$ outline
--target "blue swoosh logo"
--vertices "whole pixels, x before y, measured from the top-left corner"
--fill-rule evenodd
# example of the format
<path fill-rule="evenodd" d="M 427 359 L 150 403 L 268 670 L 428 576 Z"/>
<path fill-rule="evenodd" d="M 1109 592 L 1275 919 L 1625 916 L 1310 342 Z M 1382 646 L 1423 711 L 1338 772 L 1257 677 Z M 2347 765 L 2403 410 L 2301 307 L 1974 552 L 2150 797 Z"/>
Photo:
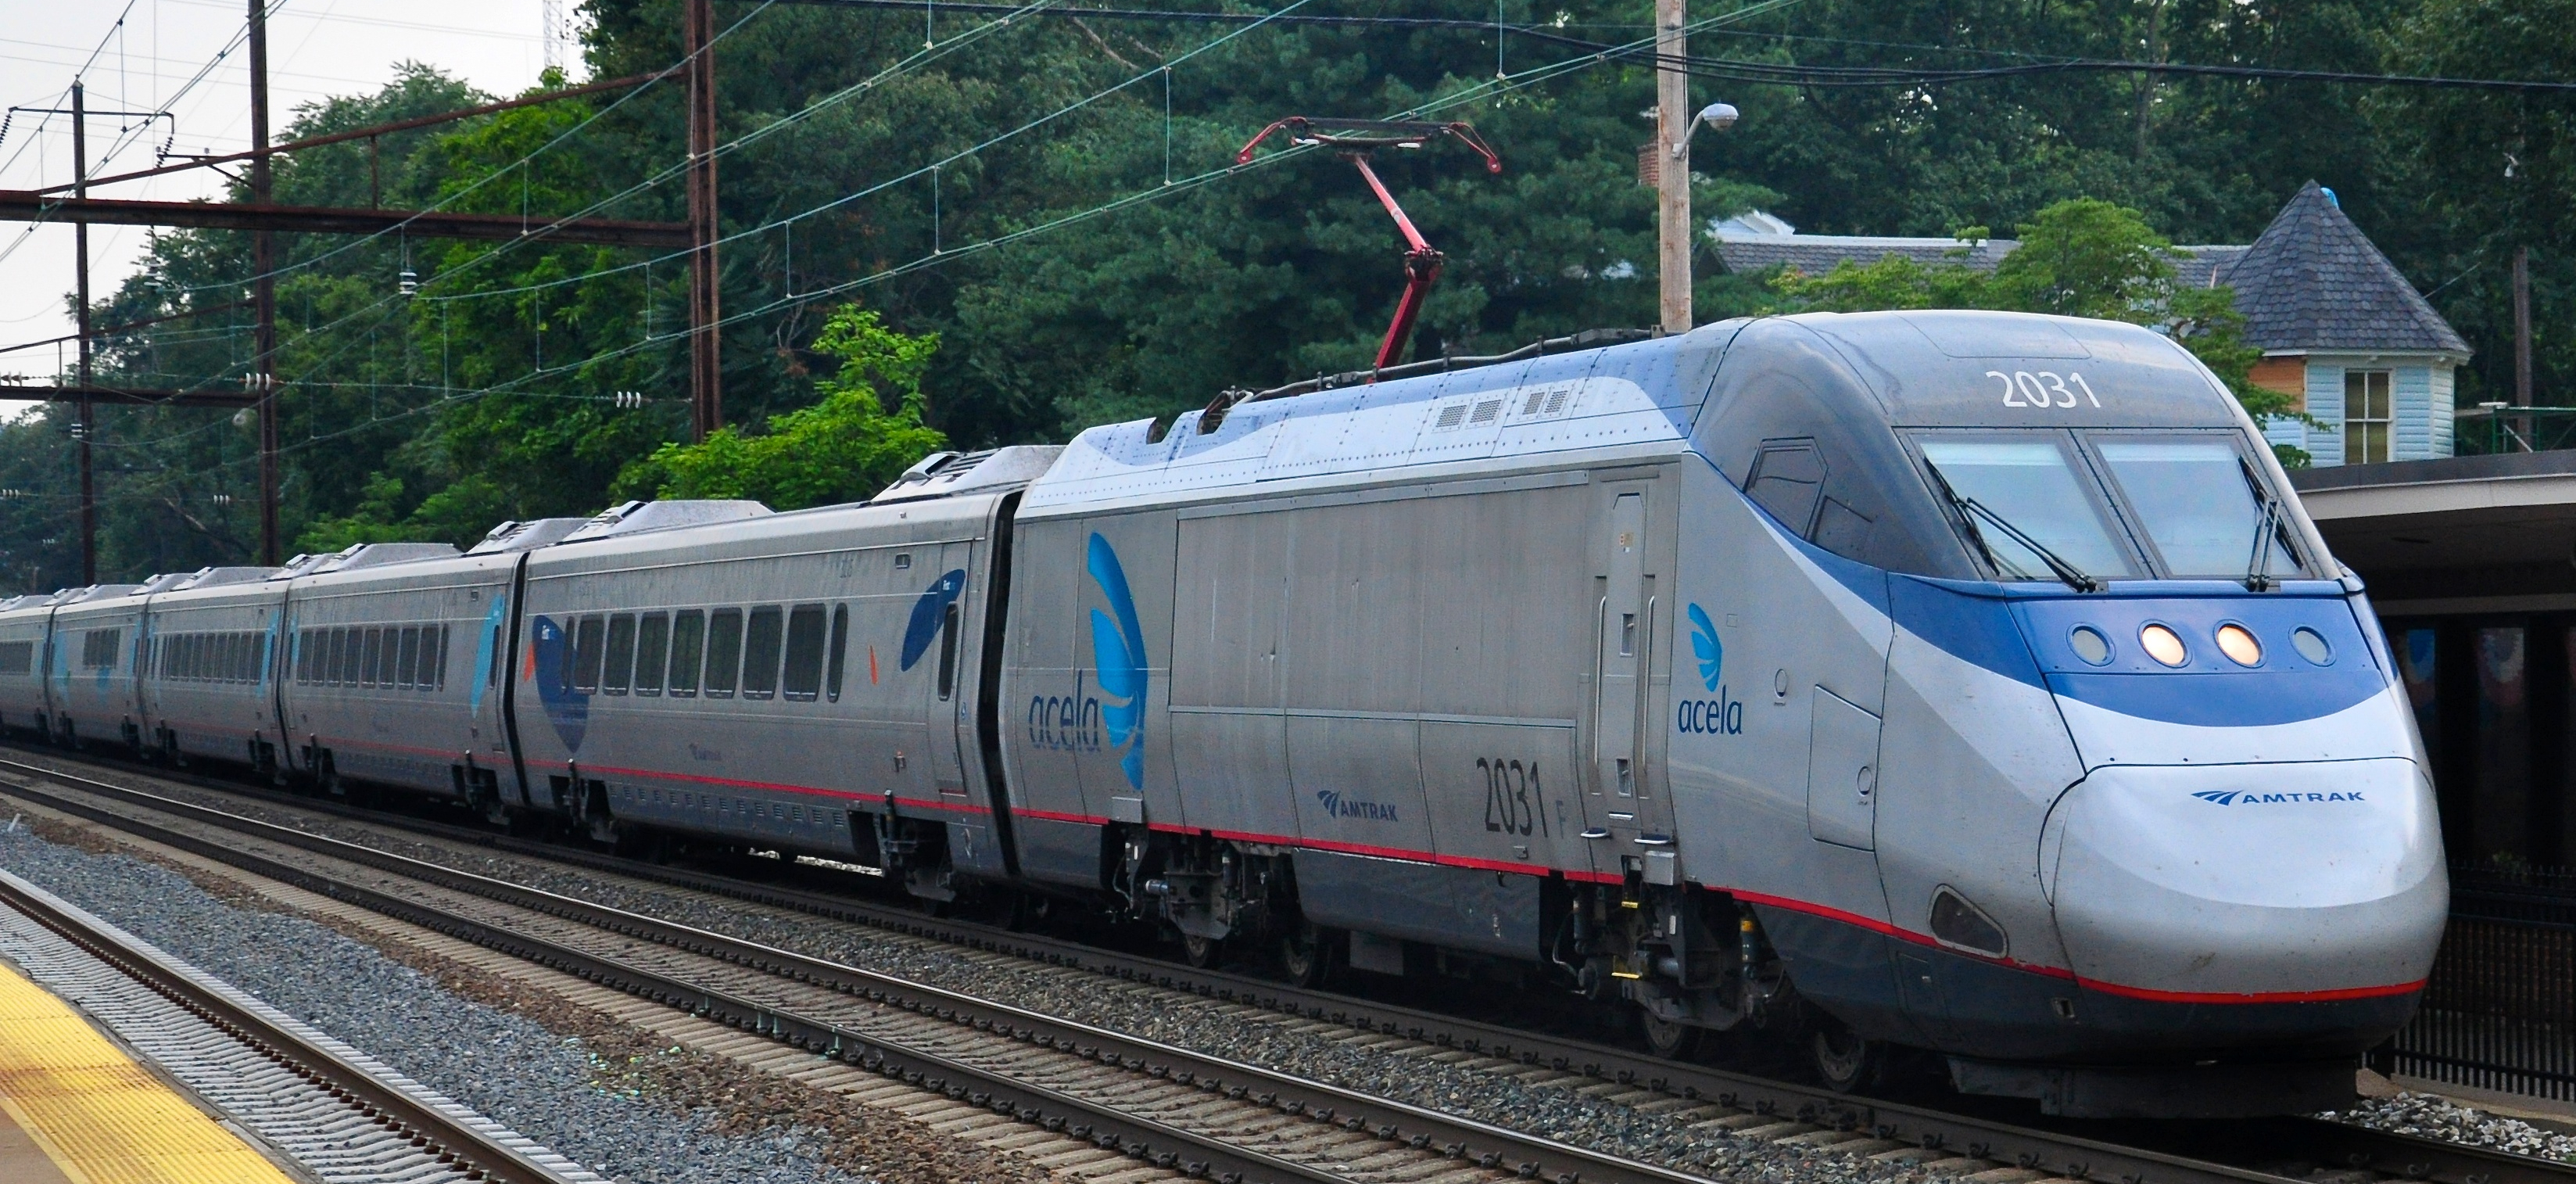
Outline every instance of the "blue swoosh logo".
<path fill-rule="evenodd" d="M 953 569 L 938 578 L 917 600 L 911 612 L 901 647 L 900 670 L 908 671 L 915 666 L 939 635 L 947 610 L 961 595 L 966 576 L 962 569 Z"/>
<path fill-rule="evenodd" d="M 573 690 L 571 674 L 572 640 L 565 628 L 547 617 L 537 615 L 532 622 L 537 692 L 548 719 L 569 752 L 577 754 L 585 734 L 590 696 Z"/>
<path fill-rule="evenodd" d="M 1112 547 L 1100 534 L 1090 535 L 1086 567 L 1116 616 L 1091 609 L 1090 620 L 1098 684 L 1107 700 L 1102 707 L 1102 721 L 1111 744 L 1126 749 L 1120 766 L 1131 788 L 1143 788 L 1144 718 L 1149 680 L 1143 636 L 1126 576 Z"/>
<path fill-rule="evenodd" d="M 1687 614 L 1692 624 L 1691 643 L 1698 662 L 1699 674 L 1707 690 L 1712 693 L 1718 692 L 1722 672 L 1723 648 L 1716 629 L 1710 618 L 1699 605 L 1693 603 L 1688 606 Z"/>

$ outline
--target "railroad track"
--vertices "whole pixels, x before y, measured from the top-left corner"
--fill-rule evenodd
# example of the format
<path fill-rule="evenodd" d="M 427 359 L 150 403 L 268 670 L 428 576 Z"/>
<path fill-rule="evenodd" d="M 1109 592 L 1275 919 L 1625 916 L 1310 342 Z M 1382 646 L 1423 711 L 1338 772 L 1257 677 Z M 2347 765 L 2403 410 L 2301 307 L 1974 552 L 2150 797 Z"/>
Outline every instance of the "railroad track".
<path fill-rule="evenodd" d="M 2571 1184 L 2576 1167 L 2459 1144 L 2300 1118 L 2188 1124 L 2024 1124 L 1936 1108 L 1846 1095 L 1763 1077 L 1653 1057 L 1637 1051 L 1110 951 L 860 900 L 679 869 L 144 768 L 118 765 L 130 774 L 475 844 L 523 856 L 833 919 L 1321 1021 L 1620 1086 L 1638 1104 L 1689 1103 L 1712 1111 L 1710 1121 L 1750 1137 L 1795 1140 L 1852 1154 L 1894 1154 L 1954 1170 L 2021 1168 L 2025 1179 L 2055 1177 L 2135 1184 L 2181 1184 L 2295 1178 L 2428 1180 L 2444 1184 Z M 1321 1105 L 1343 1129 L 1356 1116 L 1364 1135 L 1391 1124 L 1411 1151 L 1459 1149 L 1472 1164 L 1492 1153 L 1494 1171 L 1541 1178 L 1622 1179 L 1603 1170 L 1505 1148 L 1513 1133 L 1471 1123 L 1476 1139 L 1501 1139 L 1489 1153 L 1463 1130 L 1443 1138 L 1414 1107 L 1354 1111 L 1328 1094 L 1302 1095 L 1246 1086 L 1243 1101 L 1268 1092 L 1272 1109 L 1309 1117 Z M 42 766 L 0 759 L 1 769 L 318 852 L 401 862 L 435 875 L 469 875 Z M 740 946 L 737 955 L 791 966 L 815 960 L 646 918 L 631 923 Z M 1153 1052 L 1118 1055 L 1171 1067 L 1194 1055 L 1152 1044 Z M 586 909 L 598 907 L 502 883 L 499 888 Z M 1167 1149 L 1138 1130 L 1146 1160 L 1161 1160 Z M 71 811 L 119 826 L 123 822 L 59 798 Z M 1200 1071 L 1173 1067 L 1161 1080 L 1204 1079 Z M 791 1027 L 777 1034 L 814 1042 L 825 1034 Z M 937 1012 L 957 1008 L 917 995 L 903 998 Z M 1104 1051 L 1127 1039 L 1101 1032 L 1091 1045 Z M 1030 1018 L 1000 1020 L 1008 1028 L 1038 1030 Z M 760 1028 L 759 1008 L 744 1001 L 749 1026 Z M 838 974 L 881 977 L 821 962 Z M 1176 1165 L 1195 1163 L 1169 1148 Z"/>
<path fill-rule="evenodd" d="M 218 1104 L 227 1115 L 324 1181 L 495 1181 L 504 1184 L 596 1184 L 596 1176 L 249 998 L 16 876 L 0 870 L 0 906 L 21 955 L 41 977 L 82 984 L 91 1010 L 170 1073 Z"/>

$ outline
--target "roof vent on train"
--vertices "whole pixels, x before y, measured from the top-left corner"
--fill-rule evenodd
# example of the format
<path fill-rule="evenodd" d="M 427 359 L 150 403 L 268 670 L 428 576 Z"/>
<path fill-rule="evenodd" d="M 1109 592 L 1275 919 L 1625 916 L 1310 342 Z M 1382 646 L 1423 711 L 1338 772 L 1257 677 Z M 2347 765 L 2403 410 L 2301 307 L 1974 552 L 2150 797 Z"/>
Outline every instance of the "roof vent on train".
<path fill-rule="evenodd" d="M 51 603 L 57 606 L 64 606 L 125 595 L 144 586 L 139 584 L 97 584 L 75 589 L 67 589 L 58 593 Z"/>
<path fill-rule="evenodd" d="M 145 596 L 171 590 L 197 573 L 190 572 L 155 573 L 128 595 Z"/>
<path fill-rule="evenodd" d="M 495 526 L 485 537 L 465 553 L 471 555 L 510 553 L 535 549 L 557 543 L 592 520 L 575 517 L 560 517 L 521 521 L 505 521 Z"/>
<path fill-rule="evenodd" d="M 307 570 L 291 574 L 319 574 L 433 559 L 457 557 L 460 553 L 452 544 L 404 542 L 355 544 L 324 559 Z"/>
<path fill-rule="evenodd" d="M 650 531 L 771 516 L 775 512 L 761 502 L 746 500 L 664 500 L 647 502 L 632 501 L 613 506 L 583 523 L 560 540 L 566 544 Z"/>
<path fill-rule="evenodd" d="M 185 576 L 167 590 L 176 591 L 204 588 L 241 583 L 263 581 L 274 577 L 285 569 L 259 566 L 213 566 L 200 569 Z"/>
<path fill-rule="evenodd" d="M 936 451 L 913 465 L 884 490 L 870 499 L 870 504 L 939 497 L 1030 483 L 1045 473 L 1064 450 L 1061 445 L 1020 445 L 972 452 Z"/>

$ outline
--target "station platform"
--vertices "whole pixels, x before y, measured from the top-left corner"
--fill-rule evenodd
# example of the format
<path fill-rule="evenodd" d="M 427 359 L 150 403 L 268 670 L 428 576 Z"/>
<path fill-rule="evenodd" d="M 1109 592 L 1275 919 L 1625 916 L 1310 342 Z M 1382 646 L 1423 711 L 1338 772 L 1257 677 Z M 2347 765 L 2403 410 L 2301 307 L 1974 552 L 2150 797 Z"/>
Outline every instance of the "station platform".
<path fill-rule="evenodd" d="M 0 1181 L 25 1184 L 288 1184 L 294 1179 L 99 1032 L 76 1009 L 5 964 L 0 964 Z"/>

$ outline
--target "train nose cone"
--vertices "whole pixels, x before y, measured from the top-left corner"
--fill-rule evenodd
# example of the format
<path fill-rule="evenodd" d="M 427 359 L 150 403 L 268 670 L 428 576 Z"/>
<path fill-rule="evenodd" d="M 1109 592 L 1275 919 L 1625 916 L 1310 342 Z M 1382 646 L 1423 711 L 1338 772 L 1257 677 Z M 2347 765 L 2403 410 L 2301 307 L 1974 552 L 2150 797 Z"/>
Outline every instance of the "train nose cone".
<path fill-rule="evenodd" d="M 2381 759 L 2339 762 L 2101 768 L 2065 794 L 2042 836 L 2041 867 L 2071 968 L 2088 986 L 2133 998 L 2177 1002 L 2299 1002 L 2402 994 L 2426 978 L 2447 913 L 2447 881 L 2432 793 L 2411 760 Z"/>

